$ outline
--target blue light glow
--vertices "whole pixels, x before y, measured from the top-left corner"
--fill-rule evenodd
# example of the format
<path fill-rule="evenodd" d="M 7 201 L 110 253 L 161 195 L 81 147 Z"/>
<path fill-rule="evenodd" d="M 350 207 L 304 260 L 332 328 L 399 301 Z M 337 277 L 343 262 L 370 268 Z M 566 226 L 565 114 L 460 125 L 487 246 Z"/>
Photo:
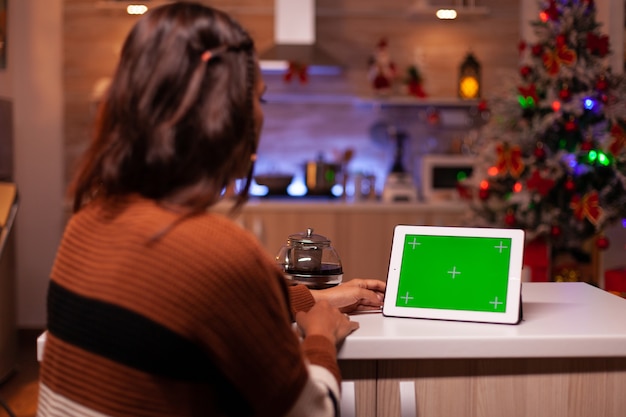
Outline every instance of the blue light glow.
<path fill-rule="evenodd" d="M 339 196 L 343 195 L 343 186 L 339 184 L 335 184 L 331 189 L 331 193 L 336 197 L 341 197 Z"/>
<path fill-rule="evenodd" d="M 595 101 L 589 98 L 586 98 L 584 101 L 584 108 L 587 110 L 592 110 L 595 106 Z"/>
<path fill-rule="evenodd" d="M 299 196 L 303 196 L 307 193 L 307 189 L 302 179 L 298 178 L 299 179 L 294 179 L 294 180 L 287 189 L 287 193 L 291 196 L 297 197 Z"/>

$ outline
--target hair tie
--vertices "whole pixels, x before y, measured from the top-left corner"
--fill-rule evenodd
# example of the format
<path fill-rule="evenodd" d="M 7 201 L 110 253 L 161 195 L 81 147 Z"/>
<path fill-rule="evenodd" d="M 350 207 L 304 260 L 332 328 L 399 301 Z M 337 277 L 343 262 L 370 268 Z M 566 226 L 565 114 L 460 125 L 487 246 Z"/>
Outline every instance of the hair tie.
<path fill-rule="evenodd" d="M 211 51 L 207 50 L 208 51 L 203 52 L 201 56 L 201 61 L 203 62 L 207 62 L 211 59 L 212 55 Z"/>

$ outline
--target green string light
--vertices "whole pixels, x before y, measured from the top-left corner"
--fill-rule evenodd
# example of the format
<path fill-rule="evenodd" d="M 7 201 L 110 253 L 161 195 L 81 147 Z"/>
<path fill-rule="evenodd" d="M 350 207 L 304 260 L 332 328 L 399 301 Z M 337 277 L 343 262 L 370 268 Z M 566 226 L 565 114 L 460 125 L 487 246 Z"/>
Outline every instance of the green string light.
<path fill-rule="evenodd" d="M 535 107 L 535 103 L 533 97 L 530 96 L 526 97 L 519 95 L 518 97 L 518 101 L 520 105 L 523 109 L 531 108 Z"/>
<path fill-rule="evenodd" d="M 590 150 L 588 154 L 588 161 L 592 163 L 598 158 L 598 153 L 594 150 Z"/>
<path fill-rule="evenodd" d="M 603 166 L 607 166 L 611 165 L 612 162 L 610 156 L 600 151 L 594 150 L 590 150 L 587 155 L 587 161 L 590 165 L 591 164 L 597 163 Z"/>
<path fill-rule="evenodd" d="M 604 153 L 600 153 L 598 156 L 598 161 L 601 165 L 606 166 L 610 165 L 611 162 L 609 157 L 605 154 Z"/>

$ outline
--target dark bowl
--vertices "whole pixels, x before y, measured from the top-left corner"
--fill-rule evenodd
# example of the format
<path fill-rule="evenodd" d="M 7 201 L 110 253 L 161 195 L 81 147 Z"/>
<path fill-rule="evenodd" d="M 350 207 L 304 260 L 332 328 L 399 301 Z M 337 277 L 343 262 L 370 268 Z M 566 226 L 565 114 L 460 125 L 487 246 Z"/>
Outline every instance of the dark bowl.
<path fill-rule="evenodd" d="M 255 182 L 259 185 L 266 186 L 269 194 L 282 194 L 286 193 L 286 189 L 291 183 L 293 179 L 293 174 L 261 174 L 259 175 L 255 175 L 254 178 Z"/>

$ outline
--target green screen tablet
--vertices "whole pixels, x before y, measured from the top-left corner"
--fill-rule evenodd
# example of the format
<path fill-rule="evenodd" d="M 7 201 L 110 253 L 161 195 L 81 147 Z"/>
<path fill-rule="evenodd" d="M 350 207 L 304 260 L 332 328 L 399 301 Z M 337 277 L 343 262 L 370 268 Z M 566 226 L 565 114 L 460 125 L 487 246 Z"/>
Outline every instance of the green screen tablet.
<path fill-rule="evenodd" d="M 388 316 L 501 323 L 513 324 L 520 322 L 521 275 L 523 251 L 524 231 L 515 229 L 416 226 L 398 225 L 394 232 L 383 313 Z"/>

